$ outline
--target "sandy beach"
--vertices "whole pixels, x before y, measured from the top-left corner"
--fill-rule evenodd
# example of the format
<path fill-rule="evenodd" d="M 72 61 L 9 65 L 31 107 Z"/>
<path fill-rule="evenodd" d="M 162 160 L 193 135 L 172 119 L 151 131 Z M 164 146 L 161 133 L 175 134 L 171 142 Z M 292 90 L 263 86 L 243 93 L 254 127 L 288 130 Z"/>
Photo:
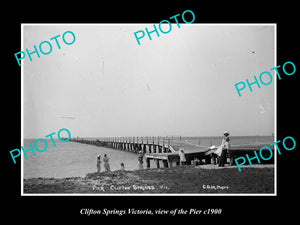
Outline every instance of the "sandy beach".
<path fill-rule="evenodd" d="M 228 166 L 221 168 L 214 165 L 188 166 L 182 166 L 170 168 L 129 171 L 120 171 L 96 173 L 88 173 L 85 178 L 80 177 L 60 178 L 62 179 L 50 178 L 36 178 L 24 179 L 24 194 L 34 193 L 55 194 L 81 193 L 100 194 L 155 194 L 162 193 L 183 194 L 228 193 L 274 193 L 274 164 L 268 165 L 255 165 L 254 167 L 244 166 L 241 172 L 234 166 Z"/>

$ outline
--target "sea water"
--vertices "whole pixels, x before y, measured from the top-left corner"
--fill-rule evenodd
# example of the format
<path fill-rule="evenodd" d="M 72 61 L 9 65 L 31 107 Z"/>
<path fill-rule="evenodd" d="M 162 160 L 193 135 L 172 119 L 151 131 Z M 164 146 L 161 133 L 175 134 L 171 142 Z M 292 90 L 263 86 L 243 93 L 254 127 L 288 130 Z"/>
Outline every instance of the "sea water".
<path fill-rule="evenodd" d="M 230 136 L 231 144 L 231 146 L 256 145 L 269 145 L 269 144 L 274 142 L 274 136 Z M 212 136 L 210 137 L 181 137 L 181 141 L 187 142 L 193 144 L 203 146 L 207 146 L 209 147 L 213 145 L 218 146 L 221 144 L 223 136 Z M 176 137 L 176 140 L 178 140 L 178 137 Z"/>
<path fill-rule="evenodd" d="M 34 156 L 31 151 L 26 152 L 28 158 L 22 157 L 23 163 L 23 178 L 30 178 L 43 177 L 48 178 L 81 177 L 85 177 L 87 173 L 97 172 L 96 163 L 96 159 L 97 155 L 101 155 L 101 160 L 106 153 L 109 158 L 110 167 L 112 171 L 118 170 L 121 168 L 120 163 L 124 162 L 126 170 L 135 170 L 139 168 L 138 165 L 137 155 L 133 153 L 124 151 L 86 144 L 70 141 L 64 143 L 55 138 L 56 147 L 54 147 L 50 139 L 46 139 L 48 144 L 48 149 L 44 152 L 40 152 L 36 151 Z M 250 144 L 259 145 L 263 144 L 268 145 L 274 141 L 273 136 L 246 136 L 234 137 L 230 137 L 232 146 L 237 145 L 248 145 Z M 187 142 L 193 144 L 203 146 L 209 146 L 213 145 L 217 146 L 221 144 L 222 137 L 181 137 L 181 141 Z M 29 142 L 34 145 L 35 139 L 24 139 L 23 145 L 25 150 L 29 149 Z M 42 150 L 45 147 L 43 142 L 37 142 L 37 147 Z M 151 162 L 151 167 L 155 167 L 154 163 Z M 101 166 L 102 171 L 104 170 L 102 161 Z M 179 140 L 179 136 L 175 138 Z M 144 167 L 146 166 L 144 162 Z"/>
<path fill-rule="evenodd" d="M 85 177 L 87 173 L 97 172 L 96 161 L 97 155 L 101 155 L 101 162 L 105 153 L 109 158 L 110 167 L 112 171 L 121 169 L 120 163 L 124 162 L 126 170 L 133 170 L 138 169 L 138 164 L 137 155 L 130 152 L 125 152 L 120 150 L 112 149 L 70 141 L 63 143 L 56 139 L 55 141 L 56 147 L 53 146 L 51 140 L 47 140 L 48 146 L 47 150 L 44 152 L 36 152 L 34 156 L 31 151 L 27 151 L 27 159 L 23 157 L 24 162 L 23 173 L 23 178 L 44 177 L 50 178 L 52 177 L 56 178 L 71 177 Z M 33 144 L 35 140 L 33 139 L 24 139 L 24 150 L 29 149 L 29 142 Z M 44 143 L 38 141 L 36 146 L 40 149 L 44 149 Z M 102 161 L 101 166 L 102 171 L 104 170 L 103 163 Z"/>

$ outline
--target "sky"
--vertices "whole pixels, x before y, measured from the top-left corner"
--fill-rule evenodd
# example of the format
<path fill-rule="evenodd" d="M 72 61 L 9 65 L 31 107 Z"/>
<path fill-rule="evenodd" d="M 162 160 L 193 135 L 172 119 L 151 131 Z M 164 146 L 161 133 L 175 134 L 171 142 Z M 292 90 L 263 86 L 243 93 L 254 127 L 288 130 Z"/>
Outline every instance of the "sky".
<path fill-rule="evenodd" d="M 241 92 L 243 96 L 239 97 L 234 85 L 247 79 L 254 81 L 254 74 L 258 77 L 261 72 L 268 71 L 275 66 L 275 52 L 274 25 L 253 25 L 181 24 L 179 29 L 176 24 L 172 24 L 172 30 L 167 34 L 160 33 L 158 38 L 154 32 L 150 41 L 146 34 L 139 46 L 134 36 L 134 32 L 147 28 L 151 30 L 152 24 L 66 24 L 62 25 L 36 24 L 23 24 L 22 52 L 27 48 L 30 52 L 34 50 L 33 45 L 39 46 L 42 41 L 49 41 L 52 45 L 52 52 L 47 55 L 40 54 L 40 59 L 33 53 L 31 62 L 27 56 L 22 60 L 23 104 L 22 130 L 25 138 L 43 137 L 66 127 L 74 137 L 147 136 L 221 136 L 226 129 L 234 136 L 247 135 L 272 135 L 274 131 L 274 80 L 269 86 L 253 87 L 253 93 L 247 88 Z M 72 31 L 77 39 L 72 45 L 66 45 L 60 37 L 67 31 Z M 49 39 L 59 35 L 60 50 L 54 41 Z M 66 41 L 72 41 L 71 35 L 66 35 Z M 43 45 L 45 52 L 48 46 Z"/>

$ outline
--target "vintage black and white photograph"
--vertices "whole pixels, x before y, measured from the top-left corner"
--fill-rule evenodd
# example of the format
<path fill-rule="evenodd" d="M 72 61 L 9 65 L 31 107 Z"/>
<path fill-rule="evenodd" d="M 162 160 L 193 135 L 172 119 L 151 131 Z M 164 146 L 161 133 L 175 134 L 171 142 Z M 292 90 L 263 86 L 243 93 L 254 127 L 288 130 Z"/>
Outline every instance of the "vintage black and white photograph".
<path fill-rule="evenodd" d="M 22 195 L 196 195 L 276 195 L 276 150 L 273 144 L 276 140 L 276 70 L 272 69 L 277 66 L 276 57 L 276 24 L 203 24 L 179 22 L 180 26 L 171 20 L 161 26 L 148 23 L 124 24 L 22 24 L 22 51 L 17 55 L 16 66 L 20 63 L 22 75 L 22 150 L 12 154 L 21 158 Z M 286 65 L 286 70 L 291 71 L 292 65 Z"/>

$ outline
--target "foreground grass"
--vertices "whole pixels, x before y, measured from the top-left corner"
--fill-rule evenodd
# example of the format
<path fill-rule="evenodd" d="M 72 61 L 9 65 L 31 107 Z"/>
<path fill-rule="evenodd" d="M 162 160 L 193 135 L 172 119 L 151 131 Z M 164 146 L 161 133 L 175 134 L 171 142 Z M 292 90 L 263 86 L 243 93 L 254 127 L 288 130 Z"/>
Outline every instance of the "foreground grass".
<path fill-rule="evenodd" d="M 24 180 L 24 193 L 97 193 L 101 194 L 116 193 L 120 194 L 127 193 L 140 193 L 144 194 L 167 193 L 187 193 L 185 194 L 194 193 L 259 193 L 274 193 L 274 168 L 244 168 L 240 173 L 236 168 L 214 169 L 203 169 L 190 166 L 182 166 L 164 169 L 154 169 L 135 171 L 118 171 L 110 173 L 103 173 L 99 174 L 95 173 L 88 174 L 85 178 L 76 177 L 59 179 L 53 178 L 33 178 Z"/>

